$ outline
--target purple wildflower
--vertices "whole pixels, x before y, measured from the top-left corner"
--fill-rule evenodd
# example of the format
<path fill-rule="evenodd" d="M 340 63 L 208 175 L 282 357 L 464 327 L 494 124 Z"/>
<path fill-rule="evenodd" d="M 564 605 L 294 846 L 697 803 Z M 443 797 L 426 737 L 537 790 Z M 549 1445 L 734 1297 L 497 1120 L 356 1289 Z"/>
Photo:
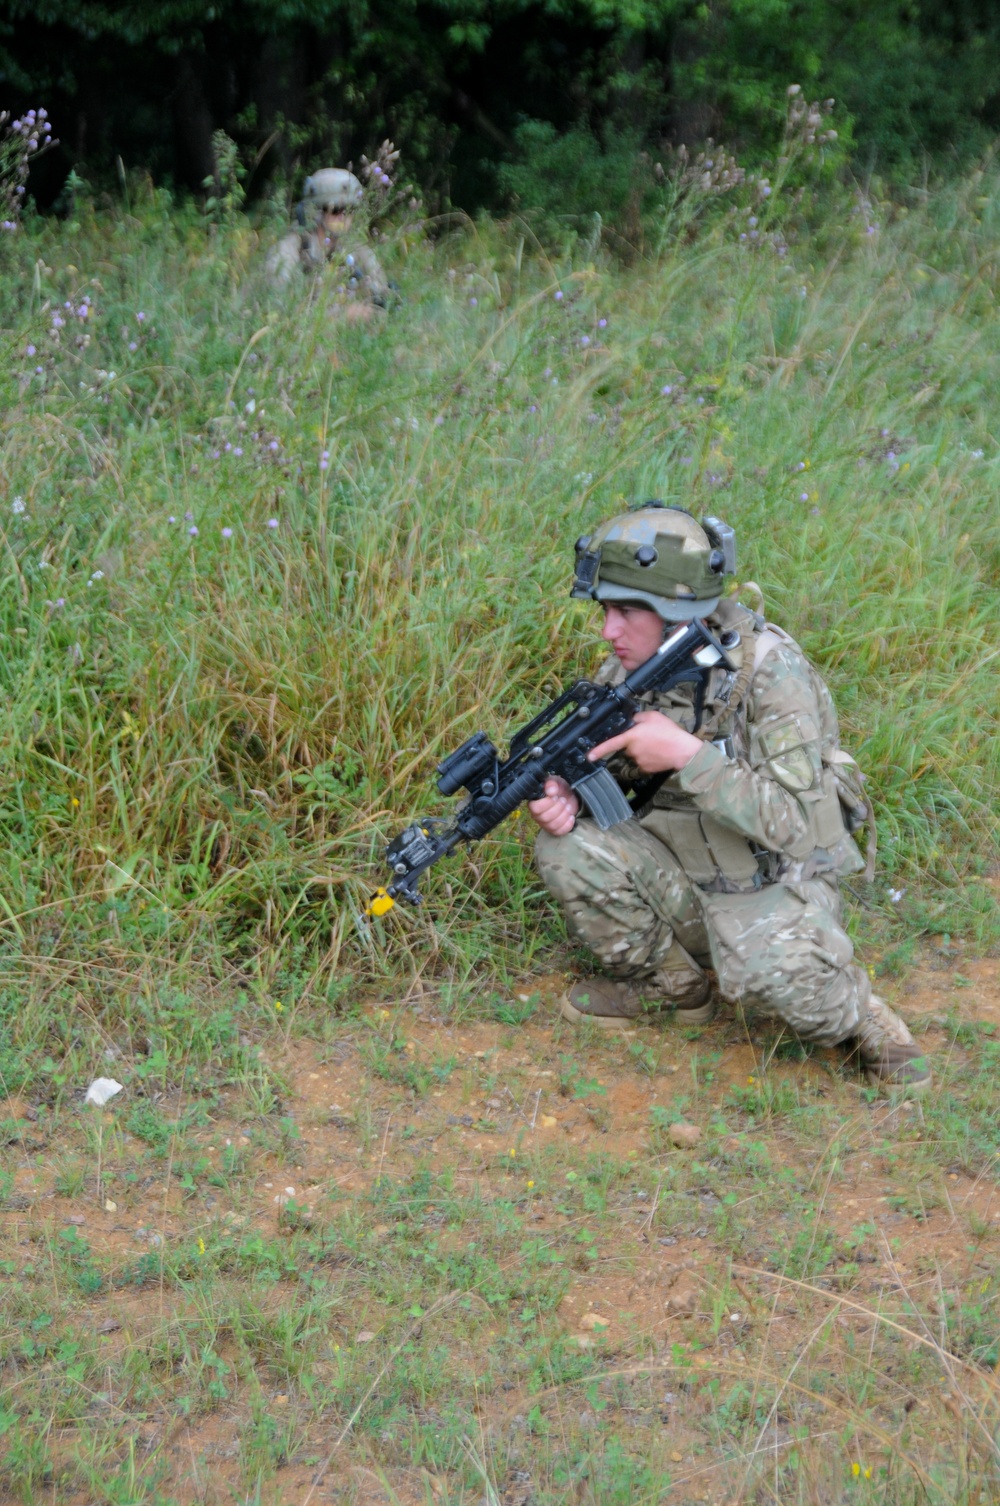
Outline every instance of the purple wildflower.
<path fill-rule="evenodd" d="M 128 345 L 129 351 L 133 352 L 137 350 L 137 342 L 131 340 Z"/>
<path fill-rule="evenodd" d="M 607 327 L 608 320 L 602 317 L 602 318 L 598 320 L 598 328 L 603 329 Z"/>
<path fill-rule="evenodd" d="M 268 520 L 266 525 L 269 530 L 277 530 L 279 526 L 279 520 L 273 517 Z"/>
<path fill-rule="evenodd" d="M 670 384 L 665 384 L 661 389 L 661 395 L 666 396 L 671 395 L 673 389 Z"/>
<path fill-rule="evenodd" d="M 196 525 L 193 525 L 187 529 L 189 536 L 194 537 L 198 536 L 199 531 Z"/>
<path fill-rule="evenodd" d="M 268 447 L 271 452 L 276 452 L 279 448 L 279 442 L 277 439 L 273 439 L 269 442 Z"/>
<path fill-rule="evenodd" d="M 809 500 L 809 492 L 801 492 L 800 495 L 800 501 L 805 502 Z"/>
<path fill-rule="evenodd" d="M 469 298 L 469 303 L 471 307 L 478 307 L 478 299 L 473 296 Z"/>
<path fill-rule="evenodd" d="M 590 337 L 586 335 L 582 335 L 580 339 L 580 343 L 581 347 L 585 347 L 589 346 L 590 342 Z"/>
<path fill-rule="evenodd" d="M 564 299 L 564 294 L 562 290 L 557 290 L 554 294 L 555 301 L 560 301 Z"/>
<path fill-rule="evenodd" d="M 241 457 L 243 455 L 243 451 L 242 447 L 238 445 L 233 448 L 233 455 L 237 457 Z"/>
<path fill-rule="evenodd" d="M 36 348 L 33 344 L 29 344 L 26 349 L 26 353 L 30 358 L 36 354 Z"/>
<path fill-rule="evenodd" d="M 136 315 L 137 322 L 141 323 L 144 322 L 146 317 L 145 312 L 140 310 Z"/>
<path fill-rule="evenodd" d="M 226 526 L 222 528 L 221 533 L 222 537 L 227 539 L 232 537 L 233 532 L 232 527 Z"/>

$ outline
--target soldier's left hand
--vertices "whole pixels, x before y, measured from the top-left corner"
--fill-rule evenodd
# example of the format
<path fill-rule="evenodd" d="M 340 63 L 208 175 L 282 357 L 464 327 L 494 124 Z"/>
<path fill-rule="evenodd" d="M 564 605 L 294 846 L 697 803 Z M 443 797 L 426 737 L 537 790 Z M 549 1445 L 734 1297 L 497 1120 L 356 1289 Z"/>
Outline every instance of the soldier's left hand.
<path fill-rule="evenodd" d="M 649 774 L 667 771 L 676 771 L 686 766 L 703 745 L 699 739 L 688 733 L 669 718 L 657 711 L 646 710 L 637 713 L 633 725 L 624 732 L 594 747 L 587 756 L 590 761 L 606 758 L 615 752 L 624 752 L 641 771 Z"/>

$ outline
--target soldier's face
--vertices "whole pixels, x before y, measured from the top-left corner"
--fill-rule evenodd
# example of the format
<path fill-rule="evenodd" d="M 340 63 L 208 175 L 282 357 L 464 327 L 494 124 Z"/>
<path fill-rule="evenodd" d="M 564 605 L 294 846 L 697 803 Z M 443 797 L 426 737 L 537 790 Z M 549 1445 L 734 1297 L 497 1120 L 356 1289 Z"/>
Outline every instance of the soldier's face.
<path fill-rule="evenodd" d="M 628 673 L 649 660 L 663 641 L 664 623 L 657 613 L 645 607 L 602 603 L 604 613 L 603 638 L 610 646 Z"/>
<path fill-rule="evenodd" d="M 328 239 L 335 240 L 349 231 L 352 223 L 352 216 L 348 213 L 341 211 L 333 211 L 327 210 L 321 215 L 320 222 L 323 233 Z"/>

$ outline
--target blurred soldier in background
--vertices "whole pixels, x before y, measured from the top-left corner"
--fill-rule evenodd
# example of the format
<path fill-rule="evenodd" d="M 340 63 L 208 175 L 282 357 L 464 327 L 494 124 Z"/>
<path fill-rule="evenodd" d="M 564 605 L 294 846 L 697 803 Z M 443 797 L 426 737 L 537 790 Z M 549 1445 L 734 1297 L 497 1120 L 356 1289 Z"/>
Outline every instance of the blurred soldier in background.
<path fill-rule="evenodd" d="M 288 232 L 273 249 L 266 264 L 274 283 L 287 287 L 299 273 L 316 274 L 328 266 L 349 317 L 368 318 L 375 307 L 386 308 L 391 296 L 389 285 L 376 256 L 361 234 L 353 232 L 354 215 L 364 195 L 359 179 L 346 169 L 324 168 L 307 177 L 296 213 L 300 228 Z"/>

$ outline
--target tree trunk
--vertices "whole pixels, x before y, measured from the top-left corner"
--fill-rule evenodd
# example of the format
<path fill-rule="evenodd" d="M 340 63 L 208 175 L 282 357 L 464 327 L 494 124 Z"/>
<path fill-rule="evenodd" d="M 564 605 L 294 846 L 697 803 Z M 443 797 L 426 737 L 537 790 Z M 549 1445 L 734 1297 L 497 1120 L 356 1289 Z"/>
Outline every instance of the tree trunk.
<path fill-rule="evenodd" d="M 194 190 L 203 189 L 206 179 L 215 179 L 216 165 L 211 141 L 214 124 L 203 81 L 203 59 L 183 53 L 176 61 L 175 86 L 172 97 L 177 168 L 178 178 Z"/>

